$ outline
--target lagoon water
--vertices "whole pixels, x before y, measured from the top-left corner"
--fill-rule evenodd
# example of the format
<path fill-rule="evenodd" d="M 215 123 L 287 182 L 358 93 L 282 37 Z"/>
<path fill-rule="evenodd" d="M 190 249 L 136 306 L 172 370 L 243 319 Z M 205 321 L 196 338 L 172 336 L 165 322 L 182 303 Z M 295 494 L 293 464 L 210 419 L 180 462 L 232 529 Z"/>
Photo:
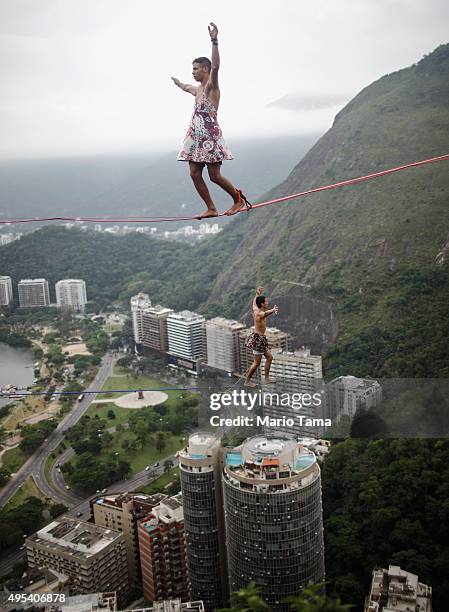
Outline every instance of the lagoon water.
<path fill-rule="evenodd" d="M 6 344 L 0 343 L 0 387 L 10 384 L 19 387 L 33 384 L 34 374 L 33 366 L 34 362 L 34 357 L 32 351 L 25 349 L 12 347 Z M 7 403 L 7 400 L 0 398 L 0 405 Z"/>

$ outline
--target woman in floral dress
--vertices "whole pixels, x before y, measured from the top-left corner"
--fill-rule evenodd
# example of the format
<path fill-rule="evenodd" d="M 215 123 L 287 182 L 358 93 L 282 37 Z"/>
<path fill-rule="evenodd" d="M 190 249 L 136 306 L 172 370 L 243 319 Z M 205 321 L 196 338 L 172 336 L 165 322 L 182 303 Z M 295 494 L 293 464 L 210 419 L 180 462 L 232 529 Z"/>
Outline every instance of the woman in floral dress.
<path fill-rule="evenodd" d="M 181 83 L 177 78 L 171 77 L 175 84 L 183 90 L 195 96 L 195 107 L 187 133 L 181 150 L 178 156 L 178 161 L 189 161 L 190 175 L 199 194 L 207 206 L 207 210 L 196 218 L 202 219 L 219 215 L 202 175 L 204 167 L 207 166 L 209 177 L 211 181 L 217 184 L 233 198 L 234 203 L 224 214 L 229 215 L 234 215 L 250 206 L 241 190 L 235 188 L 230 181 L 221 175 L 221 164 L 223 160 L 229 160 L 234 159 L 227 147 L 217 120 L 217 113 L 220 97 L 220 92 L 218 82 L 218 73 L 220 62 L 218 47 L 218 30 L 216 25 L 212 23 L 208 27 L 212 45 L 212 61 L 205 57 L 199 57 L 193 61 L 193 78 L 201 85 L 195 86 Z"/>

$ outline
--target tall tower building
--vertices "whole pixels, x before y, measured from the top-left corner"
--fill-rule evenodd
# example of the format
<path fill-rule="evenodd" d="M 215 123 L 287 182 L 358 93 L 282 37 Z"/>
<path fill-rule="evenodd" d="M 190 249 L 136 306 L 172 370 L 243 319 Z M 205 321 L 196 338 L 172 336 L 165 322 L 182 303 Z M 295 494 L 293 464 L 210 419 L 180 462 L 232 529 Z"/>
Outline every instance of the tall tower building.
<path fill-rule="evenodd" d="M 180 312 L 171 314 L 167 318 L 168 346 L 169 353 L 190 360 L 194 360 L 206 357 L 205 336 L 205 319 L 202 315 L 186 310 Z"/>
<path fill-rule="evenodd" d="M 12 286 L 11 277 L 7 276 L 0 276 L 0 306 L 9 306 L 13 298 Z"/>
<path fill-rule="evenodd" d="M 146 308 L 142 312 L 142 338 L 141 338 L 143 347 L 162 352 L 168 352 L 168 346 L 167 317 L 172 314 L 173 314 L 174 310 L 158 305 Z"/>
<path fill-rule="evenodd" d="M 253 362 L 254 358 L 252 351 L 245 346 L 248 335 L 255 330 L 253 326 L 248 330 L 243 330 L 239 332 L 239 362 L 240 372 L 243 376 L 251 366 Z M 266 334 L 271 351 L 272 350 L 278 348 L 287 351 L 290 349 L 292 338 L 290 334 L 282 331 L 274 327 L 267 327 Z M 253 381 L 260 381 L 260 368 L 255 373 L 253 377 Z"/>
<path fill-rule="evenodd" d="M 157 506 L 151 512 L 148 516 L 140 520 L 138 527 L 143 593 L 146 600 L 151 601 L 159 601 L 176 597 L 186 601 L 188 597 L 188 578 L 185 551 L 183 509 L 180 493 L 170 498 L 166 498 Z"/>
<path fill-rule="evenodd" d="M 37 279 L 23 279 L 18 284 L 18 289 L 19 303 L 20 307 L 43 307 L 50 306 L 49 289 L 47 280 L 41 278 Z"/>
<path fill-rule="evenodd" d="M 183 505 L 188 570 L 190 583 L 190 595 L 192 600 L 203 600 L 206 612 L 212 612 L 226 603 L 228 598 L 226 559 L 224 536 L 223 505 L 221 481 L 221 445 L 217 438 L 209 434 L 195 433 L 189 437 L 189 445 L 179 453 L 179 463 Z"/>
<path fill-rule="evenodd" d="M 206 322 L 207 354 L 209 366 L 228 372 L 239 372 L 239 332 L 245 329 L 245 325 L 233 320 L 228 320 L 221 317 L 216 317 Z"/>
<path fill-rule="evenodd" d="M 352 419 L 359 408 L 368 409 L 378 406 L 382 401 L 382 387 L 376 380 L 359 378 L 352 376 L 341 376 L 326 384 L 327 410 L 327 416 L 337 423 L 344 415 Z"/>
<path fill-rule="evenodd" d="M 143 314 L 145 310 L 151 307 L 151 302 L 149 296 L 143 292 L 131 297 L 130 301 L 132 321 L 133 326 L 134 340 L 137 348 L 140 348 L 142 344 L 143 332 Z"/>
<path fill-rule="evenodd" d="M 154 507 L 158 505 L 166 496 L 162 494 L 147 495 L 140 493 L 121 493 L 98 496 L 90 501 L 90 509 L 94 524 L 104 528 L 122 532 L 124 536 L 127 558 L 130 586 L 141 586 L 142 580 L 140 561 L 138 531 L 138 521 L 150 514 Z"/>
<path fill-rule="evenodd" d="M 314 454 L 302 447 L 293 439 L 256 436 L 246 440 L 241 446 L 227 452 L 223 473 L 226 534 L 230 591 L 237 591 L 253 581 L 259 586 L 271 610 L 275 612 L 289 610 L 289 604 L 283 603 L 286 597 L 297 595 L 300 589 L 311 583 L 323 582 L 325 576 L 320 469 Z"/>
<path fill-rule="evenodd" d="M 84 280 L 78 279 L 66 279 L 58 281 L 55 285 L 57 307 L 64 308 L 62 307 L 70 308 L 77 312 L 84 312 L 87 301 L 86 284 Z"/>
<path fill-rule="evenodd" d="M 57 519 L 26 539 L 27 562 L 30 568 L 36 568 L 40 567 L 52 569 L 70 578 L 72 592 L 79 595 L 100 592 L 116 591 L 118 600 L 124 604 L 128 589 L 128 573 L 124 537 L 121 533 L 67 517 Z"/>

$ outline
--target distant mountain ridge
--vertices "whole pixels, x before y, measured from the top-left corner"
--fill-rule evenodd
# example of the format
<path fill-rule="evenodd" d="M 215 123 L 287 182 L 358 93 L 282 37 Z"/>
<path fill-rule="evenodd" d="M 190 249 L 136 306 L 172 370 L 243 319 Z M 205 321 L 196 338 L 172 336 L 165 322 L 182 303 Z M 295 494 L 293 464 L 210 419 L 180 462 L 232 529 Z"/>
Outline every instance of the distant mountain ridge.
<path fill-rule="evenodd" d="M 0 163 L 0 213 L 1 217 L 44 216 L 102 216 L 187 216 L 202 211 L 204 206 L 195 191 L 189 176 L 188 165 L 177 161 L 177 152 L 163 154 L 119 155 Z M 285 177 L 294 163 L 306 153 L 318 136 L 311 135 L 298 138 L 282 137 L 230 142 L 235 159 L 224 166 L 223 173 L 244 190 L 248 198 L 256 198 L 273 184 Z M 211 191 L 222 209 L 229 205 L 229 196 L 211 184 Z M 178 224 L 166 225 L 173 230 Z"/>

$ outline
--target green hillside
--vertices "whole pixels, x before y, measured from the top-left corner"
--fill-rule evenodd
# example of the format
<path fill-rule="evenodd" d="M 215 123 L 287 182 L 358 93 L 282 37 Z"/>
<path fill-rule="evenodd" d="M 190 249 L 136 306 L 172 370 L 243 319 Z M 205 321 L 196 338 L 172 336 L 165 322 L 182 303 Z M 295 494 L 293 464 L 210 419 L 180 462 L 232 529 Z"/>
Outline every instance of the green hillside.
<path fill-rule="evenodd" d="M 154 300 L 175 308 L 191 308 L 212 315 L 239 317 L 244 314 L 255 286 L 262 283 L 273 297 L 285 295 L 286 282 L 310 285 L 306 297 L 327 304 L 338 320 L 338 331 L 324 349 L 325 377 L 346 373 L 377 376 L 447 377 L 449 364 L 447 301 L 449 293 L 449 161 L 409 170 L 369 182 L 303 198 L 236 217 L 219 236 L 194 247 L 152 240 L 143 236 L 132 235 L 122 238 L 48 227 L 0 250 L 0 274 L 12 274 L 14 282 L 24 277 L 45 275 L 52 283 L 63 277 L 80 276 L 87 281 L 89 298 L 105 305 L 116 299 L 124 300 L 139 290 L 146 290 Z M 270 198 L 449 152 L 449 47 L 445 44 L 414 66 L 381 78 L 358 94 L 337 116 L 333 126 L 315 145 L 282 183 L 266 195 Z M 299 294 L 292 312 L 301 317 L 304 300 Z M 302 326 L 316 327 L 312 310 Z"/>

